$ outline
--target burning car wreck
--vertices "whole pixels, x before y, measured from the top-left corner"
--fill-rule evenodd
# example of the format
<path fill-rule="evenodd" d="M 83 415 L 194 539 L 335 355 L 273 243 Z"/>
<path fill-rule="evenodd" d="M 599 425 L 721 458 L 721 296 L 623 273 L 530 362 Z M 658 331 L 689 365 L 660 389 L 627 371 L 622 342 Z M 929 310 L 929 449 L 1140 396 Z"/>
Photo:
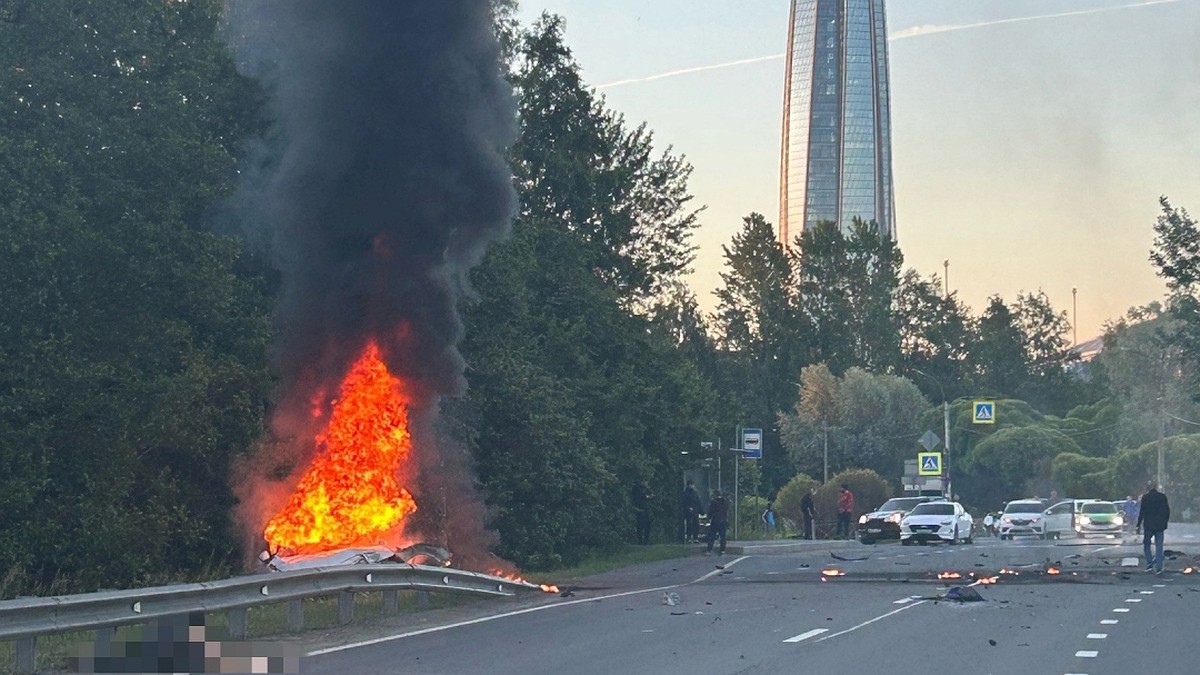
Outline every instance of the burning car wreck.
<path fill-rule="evenodd" d="M 399 549 L 387 547 L 351 548 L 322 553 L 289 555 L 264 551 L 258 556 L 266 570 L 279 572 L 339 565 L 400 564 L 446 567 L 452 566 L 453 557 L 450 551 L 442 547 L 426 543 L 418 543 Z"/>

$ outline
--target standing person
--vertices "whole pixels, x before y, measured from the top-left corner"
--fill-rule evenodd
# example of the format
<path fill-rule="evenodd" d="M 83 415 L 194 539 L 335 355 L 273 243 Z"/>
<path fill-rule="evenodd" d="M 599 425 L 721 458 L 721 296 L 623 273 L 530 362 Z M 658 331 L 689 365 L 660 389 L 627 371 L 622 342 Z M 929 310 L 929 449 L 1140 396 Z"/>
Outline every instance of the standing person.
<path fill-rule="evenodd" d="M 993 532 L 994 520 L 993 516 L 989 511 L 985 516 L 983 521 L 984 523 L 985 529 L 989 536 L 991 536 L 995 533 Z"/>
<path fill-rule="evenodd" d="M 650 489 L 648 481 L 644 480 L 638 485 L 634 486 L 631 496 L 636 518 L 636 535 L 638 544 L 646 545 L 650 543 L 651 516 L 650 511 L 650 502 L 655 496 Z"/>
<path fill-rule="evenodd" d="M 1136 529 L 1134 525 L 1138 522 L 1138 518 L 1140 511 L 1140 506 L 1139 501 L 1134 499 L 1132 495 L 1128 495 L 1124 505 L 1124 521 L 1126 529 Z"/>
<path fill-rule="evenodd" d="M 815 512 L 813 495 L 814 496 L 817 488 L 813 487 L 801 498 L 800 508 L 802 512 L 804 524 L 804 538 L 808 540 L 814 539 L 814 526 Z"/>
<path fill-rule="evenodd" d="M 854 496 L 847 484 L 842 484 L 841 491 L 838 501 L 837 528 L 836 532 L 838 537 L 851 538 L 851 526 L 854 507 Z"/>
<path fill-rule="evenodd" d="M 1137 527 L 1143 531 L 1143 548 L 1146 561 L 1146 572 L 1152 571 L 1156 574 L 1162 574 L 1164 558 L 1164 537 L 1170 514 L 1169 503 L 1165 495 L 1157 491 L 1155 481 L 1148 481 L 1146 493 L 1141 497 Z M 1152 537 L 1155 544 L 1155 551 L 1153 559 L 1151 555 L 1151 541 Z"/>
<path fill-rule="evenodd" d="M 706 555 L 711 554 L 715 540 L 719 537 L 720 542 L 719 553 L 723 555 L 726 548 L 726 534 L 728 522 L 728 502 L 719 490 L 714 492 L 714 496 L 710 503 L 708 508 L 709 524 Z"/>
<path fill-rule="evenodd" d="M 773 502 L 769 501 L 760 517 L 765 526 L 767 534 L 773 538 L 775 533 L 776 515 L 773 506 Z"/>
<path fill-rule="evenodd" d="M 699 520 L 700 514 L 703 509 L 700 497 L 694 485 L 694 481 L 689 479 L 681 496 L 680 505 L 685 527 L 684 538 L 685 543 L 699 543 Z"/>

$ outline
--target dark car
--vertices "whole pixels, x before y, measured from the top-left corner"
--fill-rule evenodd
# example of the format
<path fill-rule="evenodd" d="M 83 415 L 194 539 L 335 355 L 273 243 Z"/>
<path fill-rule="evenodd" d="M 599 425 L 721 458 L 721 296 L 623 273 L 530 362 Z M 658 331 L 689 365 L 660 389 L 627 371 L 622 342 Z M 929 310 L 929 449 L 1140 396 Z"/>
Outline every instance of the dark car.
<path fill-rule="evenodd" d="M 914 497 L 900 497 L 890 499 L 875 510 L 860 517 L 858 524 L 858 533 L 860 541 L 865 544 L 871 544 L 883 539 L 900 539 L 900 520 L 919 504 L 941 499 L 930 496 L 916 496 Z"/>

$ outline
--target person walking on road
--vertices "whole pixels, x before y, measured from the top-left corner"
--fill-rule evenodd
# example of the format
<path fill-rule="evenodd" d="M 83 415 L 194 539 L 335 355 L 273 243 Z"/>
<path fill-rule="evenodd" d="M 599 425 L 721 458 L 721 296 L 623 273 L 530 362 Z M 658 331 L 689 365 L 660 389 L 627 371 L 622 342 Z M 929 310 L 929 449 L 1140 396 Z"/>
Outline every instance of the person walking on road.
<path fill-rule="evenodd" d="M 806 540 L 814 540 L 814 526 L 815 512 L 813 495 L 814 496 L 817 488 L 813 487 L 802 497 L 800 505 L 803 518 L 804 536 Z"/>
<path fill-rule="evenodd" d="M 841 486 L 841 492 L 838 501 L 837 528 L 836 532 L 838 537 L 852 538 L 852 533 L 851 526 L 854 509 L 854 496 L 846 483 Z"/>
<path fill-rule="evenodd" d="M 645 545 L 650 543 L 651 518 L 650 509 L 650 502 L 655 496 L 650 489 L 648 481 L 644 480 L 633 488 L 631 495 L 636 518 L 636 536 L 638 544 Z"/>
<path fill-rule="evenodd" d="M 703 509 L 700 497 L 694 485 L 694 481 L 689 479 L 681 496 L 681 501 L 680 505 L 685 527 L 684 538 L 684 543 L 699 543 L 699 520 L 700 514 Z"/>
<path fill-rule="evenodd" d="M 995 535 L 993 530 L 994 522 L 993 516 L 989 511 L 985 516 L 983 520 L 984 526 L 989 537 Z"/>
<path fill-rule="evenodd" d="M 714 541 L 719 537 L 720 544 L 719 553 L 724 555 L 726 547 L 726 536 L 728 521 L 728 502 L 719 490 L 714 492 L 714 496 L 710 503 L 708 508 L 709 524 L 706 554 L 711 554 L 714 546 Z"/>
<path fill-rule="evenodd" d="M 1143 533 L 1143 549 L 1146 562 L 1146 572 L 1152 571 L 1156 574 L 1162 574 L 1164 558 L 1164 537 L 1170 515 L 1169 503 L 1167 497 L 1156 489 L 1158 485 L 1153 481 L 1148 481 L 1147 486 L 1147 492 L 1142 496 L 1139 511 L 1137 526 Z M 1151 541 L 1152 537 L 1155 545 L 1154 557 L 1151 557 Z"/>
<path fill-rule="evenodd" d="M 1124 522 L 1126 531 L 1132 529 L 1136 530 L 1135 525 L 1137 523 L 1140 510 L 1140 506 L 1139 501 L 1134 499 L 1132 495 L 1128 495 L 1124 504 Z"/>

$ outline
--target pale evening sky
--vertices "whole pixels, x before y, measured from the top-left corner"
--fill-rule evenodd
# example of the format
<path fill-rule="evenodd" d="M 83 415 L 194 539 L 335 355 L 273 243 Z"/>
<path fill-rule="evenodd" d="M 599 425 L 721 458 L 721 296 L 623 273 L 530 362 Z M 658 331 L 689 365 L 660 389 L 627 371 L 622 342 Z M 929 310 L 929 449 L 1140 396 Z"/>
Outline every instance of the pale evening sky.
<path fill-rule="evenodd" d="M 1098 335 L 1104 322 L 1164 295 L 1164 287 L 1148 261 L 1160 193 L 1197 216 L 1200 210 L 1200 0 L 888 0 L 893 113 L 893 146 L 898 239 L 908 266 L 925 276 L 943 273 L 943 259 L 950 259 L 949 284 L 977 313 L 994 293 L 1011 302 L 1019 291 L 1042 290 L 1071 318 L 1071 288 L 1078 287 L 1079 341 Z M 723 262 L 721 247 L 740 229 L 742 217 L 755 210 L 777 221 L 779 149 L 788 0 L 522 0 L 521 17 L 527 24 L 545 9 L 566 18 L 566 36 L 585 77 L 631 125 L 646 121 L 661 148 L 670 145 L 696 167 L 690 185 L 698 204 L 708 205 L 695 239 L 699 249 L 691 283 L 704 309 L 712 311 Z"/>

